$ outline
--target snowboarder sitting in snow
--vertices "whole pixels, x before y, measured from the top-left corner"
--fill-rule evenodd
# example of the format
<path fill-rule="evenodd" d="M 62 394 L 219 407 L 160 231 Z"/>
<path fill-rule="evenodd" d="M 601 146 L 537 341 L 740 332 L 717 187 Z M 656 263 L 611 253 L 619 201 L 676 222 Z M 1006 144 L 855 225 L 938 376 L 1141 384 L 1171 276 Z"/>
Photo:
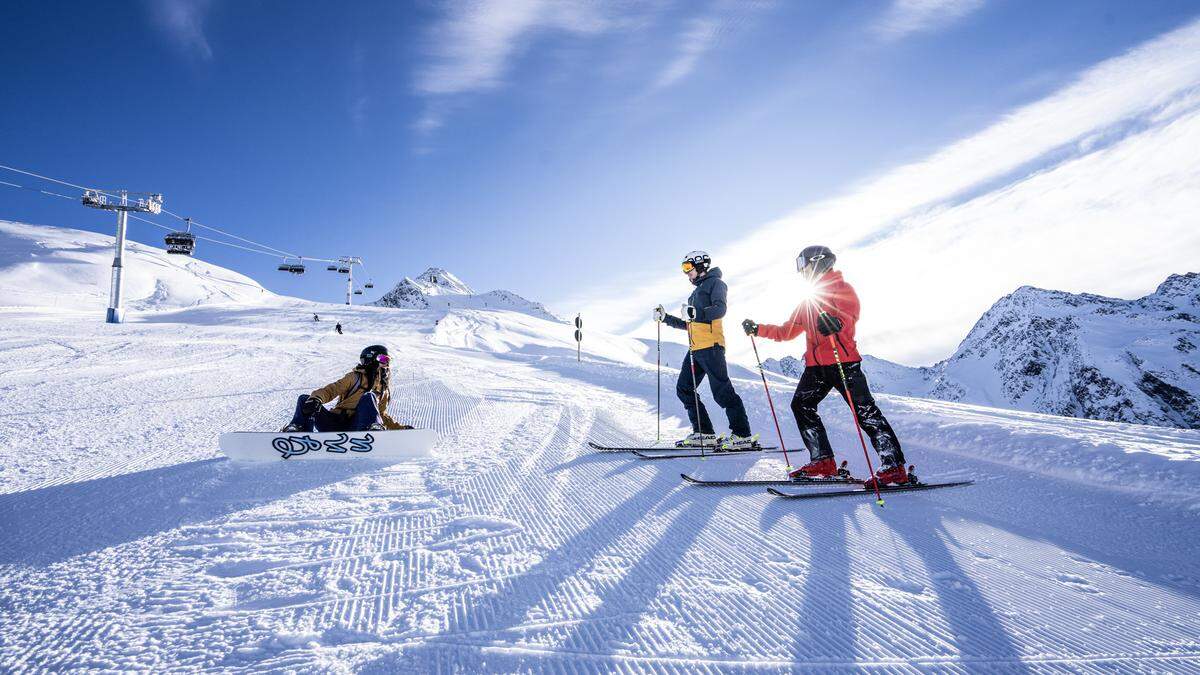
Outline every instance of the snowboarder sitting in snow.
<path fill-rule="evenodd" d="M 825 430 L 817 411 L 819 402 L 834 388 L 852 403 L 853 411 L 880 457 L 882 466 L 866 484 L 869 490 L 876 481 L 879 485 L 904 483 L 908 481 L 904 457 L 897 436 L 874 400 L 861 367 L 861 360 L 854 337 L 856 324 L 860 314 L 860 303 L 854 290 L 832 266 L 837 258 L 826 246 L 808 246 L 797 258 L 797 269 L 812 286 L 812 295 L 804 299 L 782 326 L 758 324 L 748 318 L 743 323 L 745 333 L 779 341 L 790 340 L 806 332 L 805 366 L 791 405 L 803 441 L 810 453 L 811 462 L 789 473 L 791 478 L 836 476 L 838 467 Z M 842 378 L 843 371 L 849 393 L 845 391 Z"/>
<path fill-rule="evenodd" d="M 388 416 L 386 411 L 390 396 L 390 360 L 386 346 L 372 344 L 361 351 L 359 365 L 338 380 L 308 394 L 299 396 L 292 421 L 280 431 L 288 433 L 299 432 L 377 431 L 388 429 L 407 429 L 412 428 L 397 423 Z M 337 403 L 331 410 L 325 405 L 337 399 Z"/>
<path fill-rule="evenodd" d="M 693 251 L 682 260 L 682 269 L 695 287 L 684 310 L 687 314 L 686 320 L 668 315 L 660 304 L 654 311 L 655 319 L 675 328 L 689 331 L 689 354 L 684 359 L 677 385 L 677 395 L 687 411 L 694 431 L 679 445 L 715 446 L 718 440 L 707 411 L 696 395 L 696 387 L 707 374 L 713 398 L 727 413 L 731 434 L 721 441 L 718 449 L 722 451 L 754 450 L 759 447 L 751 432 L 744 405 L 729 378 L 725 356 L 725 342 L 722 324 L 727 308 L 727 287 L 718 268 L 711 268 L 711 257 L 703 251 Z"/>

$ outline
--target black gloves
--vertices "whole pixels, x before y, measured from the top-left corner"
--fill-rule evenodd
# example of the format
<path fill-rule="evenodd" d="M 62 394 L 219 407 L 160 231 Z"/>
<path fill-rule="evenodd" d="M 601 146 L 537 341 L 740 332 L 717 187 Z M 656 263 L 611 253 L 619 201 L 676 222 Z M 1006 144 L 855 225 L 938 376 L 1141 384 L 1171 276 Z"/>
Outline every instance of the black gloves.
<path fill-rule="evenodd" d="M 842 322 L 838 317 L 829 315 L 828 313 L 823 312 L 818 315 L 817 326 L 819 331 L 823 336 L 827 336 L 838 333 L 842 330 L 843 326 Z"/>
<path fill-rule="evenodd" d="M 758 329 L 758 325 L 754 321 L 749 319 L 745 319 L 742 323 L 742 327 L 747 335 L 757 335 Z"/>
<path fill-rule="evenodd" d="M 322 407 L 322 402 L 317 398 L 313 396 L 309 396 L 301 406 L 301 412 L 306 417 L 311 417 L 316 414 L 318 410 Z"/>

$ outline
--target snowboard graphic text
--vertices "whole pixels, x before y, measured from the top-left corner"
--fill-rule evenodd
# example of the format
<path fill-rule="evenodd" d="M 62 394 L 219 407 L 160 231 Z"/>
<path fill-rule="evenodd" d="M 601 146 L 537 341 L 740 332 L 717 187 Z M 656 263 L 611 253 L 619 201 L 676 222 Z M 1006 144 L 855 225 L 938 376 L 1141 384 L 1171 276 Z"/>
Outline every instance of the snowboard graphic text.
<path fill-rule="evenodd" d="M 312 452 L 319 452 L 324 445 L 325 451 L 335 453 L 345 453 L 349 451 L 365 453 L 373 450 L 374 437 L 369 433 L 360 438 L 351 438 L 347 433 L 339 433 L 337 437 L 323 442 L 307 435 L 299 436 L 286 436 L 276 437 L 272 442 L 272 447 L 281 454 L 284 459 Z"/>

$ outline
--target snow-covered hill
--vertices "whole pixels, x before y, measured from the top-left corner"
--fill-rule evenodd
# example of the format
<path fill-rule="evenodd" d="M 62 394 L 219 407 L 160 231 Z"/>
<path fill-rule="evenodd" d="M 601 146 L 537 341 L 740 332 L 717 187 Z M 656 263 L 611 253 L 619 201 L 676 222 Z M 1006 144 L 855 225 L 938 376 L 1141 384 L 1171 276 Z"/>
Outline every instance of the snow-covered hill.
<path fill-rule="evenodd" d="M 575 361 L 571 326 L 504 309 L 339 307 L 344 336 L 309 318 L 329 306 L 284 297 L 272 303 L 212 303 L 137 314 L 128 324 L 109 325 L 92 309 L 0 306 L 0 671 L 275 672 L 1026 672 L 1191 672 L 1200 669 L 1200 572 L 1194 552 L 1200 533 L 1200 431 L 1093 421 L 898 396 L 879 397 L 919 473 L 928 479 L 973 478 L 970 488 L 890 496 L 883 510 L 867 498 L 785 503 L 755 488 L 700 488 L 682 483 L 681 471 L 711 478 L 780 477 L 786 470 L 782 454 L 654 461 L 590 450 L 587 440 L 624 444 L 650 441 L 658 432 L 656 372 L 646 342 L 586 332 L 581 363 Z M 390 412 L 399 420 L 440 432 L 433 457 L 384 465 L 359 459 L 237 467 L 219 456 L 215 440 L 223 430 L 279 428 L 298 396 L 342 374 L 372 342 L 387 344 L 394 356 Z M 834 448 L 857 475 L 867 471 L 845 405 L 831 397 L 822 409 Z M 733 371 L 754 430 L 769 438 L 774 428 L 758 373 Z M 685 434 L 671 368 L 661 384 L 663 438 Z M 777 397 L 786 447 L 799 446 L 795 425 Z M 103 298 L 108 276 L 100 274 L 80 290 Z M 673 346 L 663 357 L 677 368 L 682 346 Z M 701 387 L 719 425 L 724 418 Z"/>
<path fill-rule="evenodd" d="M 978 321 L 951 357 L 930 367 L 914 368 L 867 356 L 863 367 L 875 389 L 887 393 L 955 401 L 1082 418 L 1199 429 L 1200 425 L 1200 273 L 1169 276 L 1153 294 L 1132 300 L 1023 287 L 999 300 Z M 803 361 L 792 357 L 764 361 L 765 368 L 797 379 L 803 370 Z"/>
<path fill-rule="evenodd" d="M 114 237 L 75 229 L 0 221 L 0 306 L 32 306 L 95 310 L 102 314 L 109 301 L 109 287 L 114 249 Z M 133 310 L 172 309 L 210 303 L 238 303 L 251 304 L 272 301 L 278 298 L 247 276 L 186 256 L 173 256 L 160 249 L 128 241 L 124 277 L 125 306 Z"/>
<path fill-rule="evenodd" d="M 541 303 L 530 301 L 510 291 L 498 290 L 477 294 L 468 286 L 454 275 L 440 268 L 430 268 L 416 278 L 406 277 L 372 305 L 383 307 L 413 309 L 505 309 L 524 313 L 555 322 L 562 321 L 546 309 Z"/>

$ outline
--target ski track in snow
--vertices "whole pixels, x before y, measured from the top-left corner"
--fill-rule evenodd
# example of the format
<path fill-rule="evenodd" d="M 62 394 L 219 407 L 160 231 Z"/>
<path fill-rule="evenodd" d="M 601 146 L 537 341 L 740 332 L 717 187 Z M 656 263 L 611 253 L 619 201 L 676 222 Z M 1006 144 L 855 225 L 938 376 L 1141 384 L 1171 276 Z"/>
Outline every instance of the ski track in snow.
<path fill-rule="evenodd" d="M 433 313 L 336 308 L 352 334 L 336 337 L 304 307 L 206 308 L 150 315 L 145 321 L 107 327 L 94 316 L 0 309 L 0 647 L 0 671 L 49 670 L 471 672 L 683 672 L 876 670 L 890 672 L 1200 672 L 1200 572 L 1196 560 L 1200 433 L 1092 422 L 897 397 L 880 397 L 919 472 L 928 479 L 975 478 L 975 487 L 890 497 L 882 510 L 867 499 L 790 503 L 753 488 L 702 488 L 681 484 L 680 471 L 708 477 L 778 476 L 784 464 L 779 456 L 645 462 L 617 453 L 591 453 L 586 441 L 632 444 L 654 438 L 654 370 L 641 365 L 532 353 L 491 354 L 430 344 Z M 238 468 L 216 454 L 216 437 L 222 430 L 278 428 L 298 396 L 338 376 L 373 342 L 386 342 L 395 356 L 392 413 L 399 419 L 441 432 L 434 458 L 389 465 L 369 461 L 313 462 Z M 832 400 L 823 412 L 839 453 L 859 476 L 866 470 L 844 407 Z M 755 427 L 766 439 L 773 430 L 762 391 L 755 380 L 737 381 Z M 682 410 L 665 384 L 666 429 L 677 435 Z M 1129 484 L 1121 487 L 1094 478 L 1107 467 L 1125 471 Z M 797 442 L 785 402 L 781 407 L 789 448 Z"/>

